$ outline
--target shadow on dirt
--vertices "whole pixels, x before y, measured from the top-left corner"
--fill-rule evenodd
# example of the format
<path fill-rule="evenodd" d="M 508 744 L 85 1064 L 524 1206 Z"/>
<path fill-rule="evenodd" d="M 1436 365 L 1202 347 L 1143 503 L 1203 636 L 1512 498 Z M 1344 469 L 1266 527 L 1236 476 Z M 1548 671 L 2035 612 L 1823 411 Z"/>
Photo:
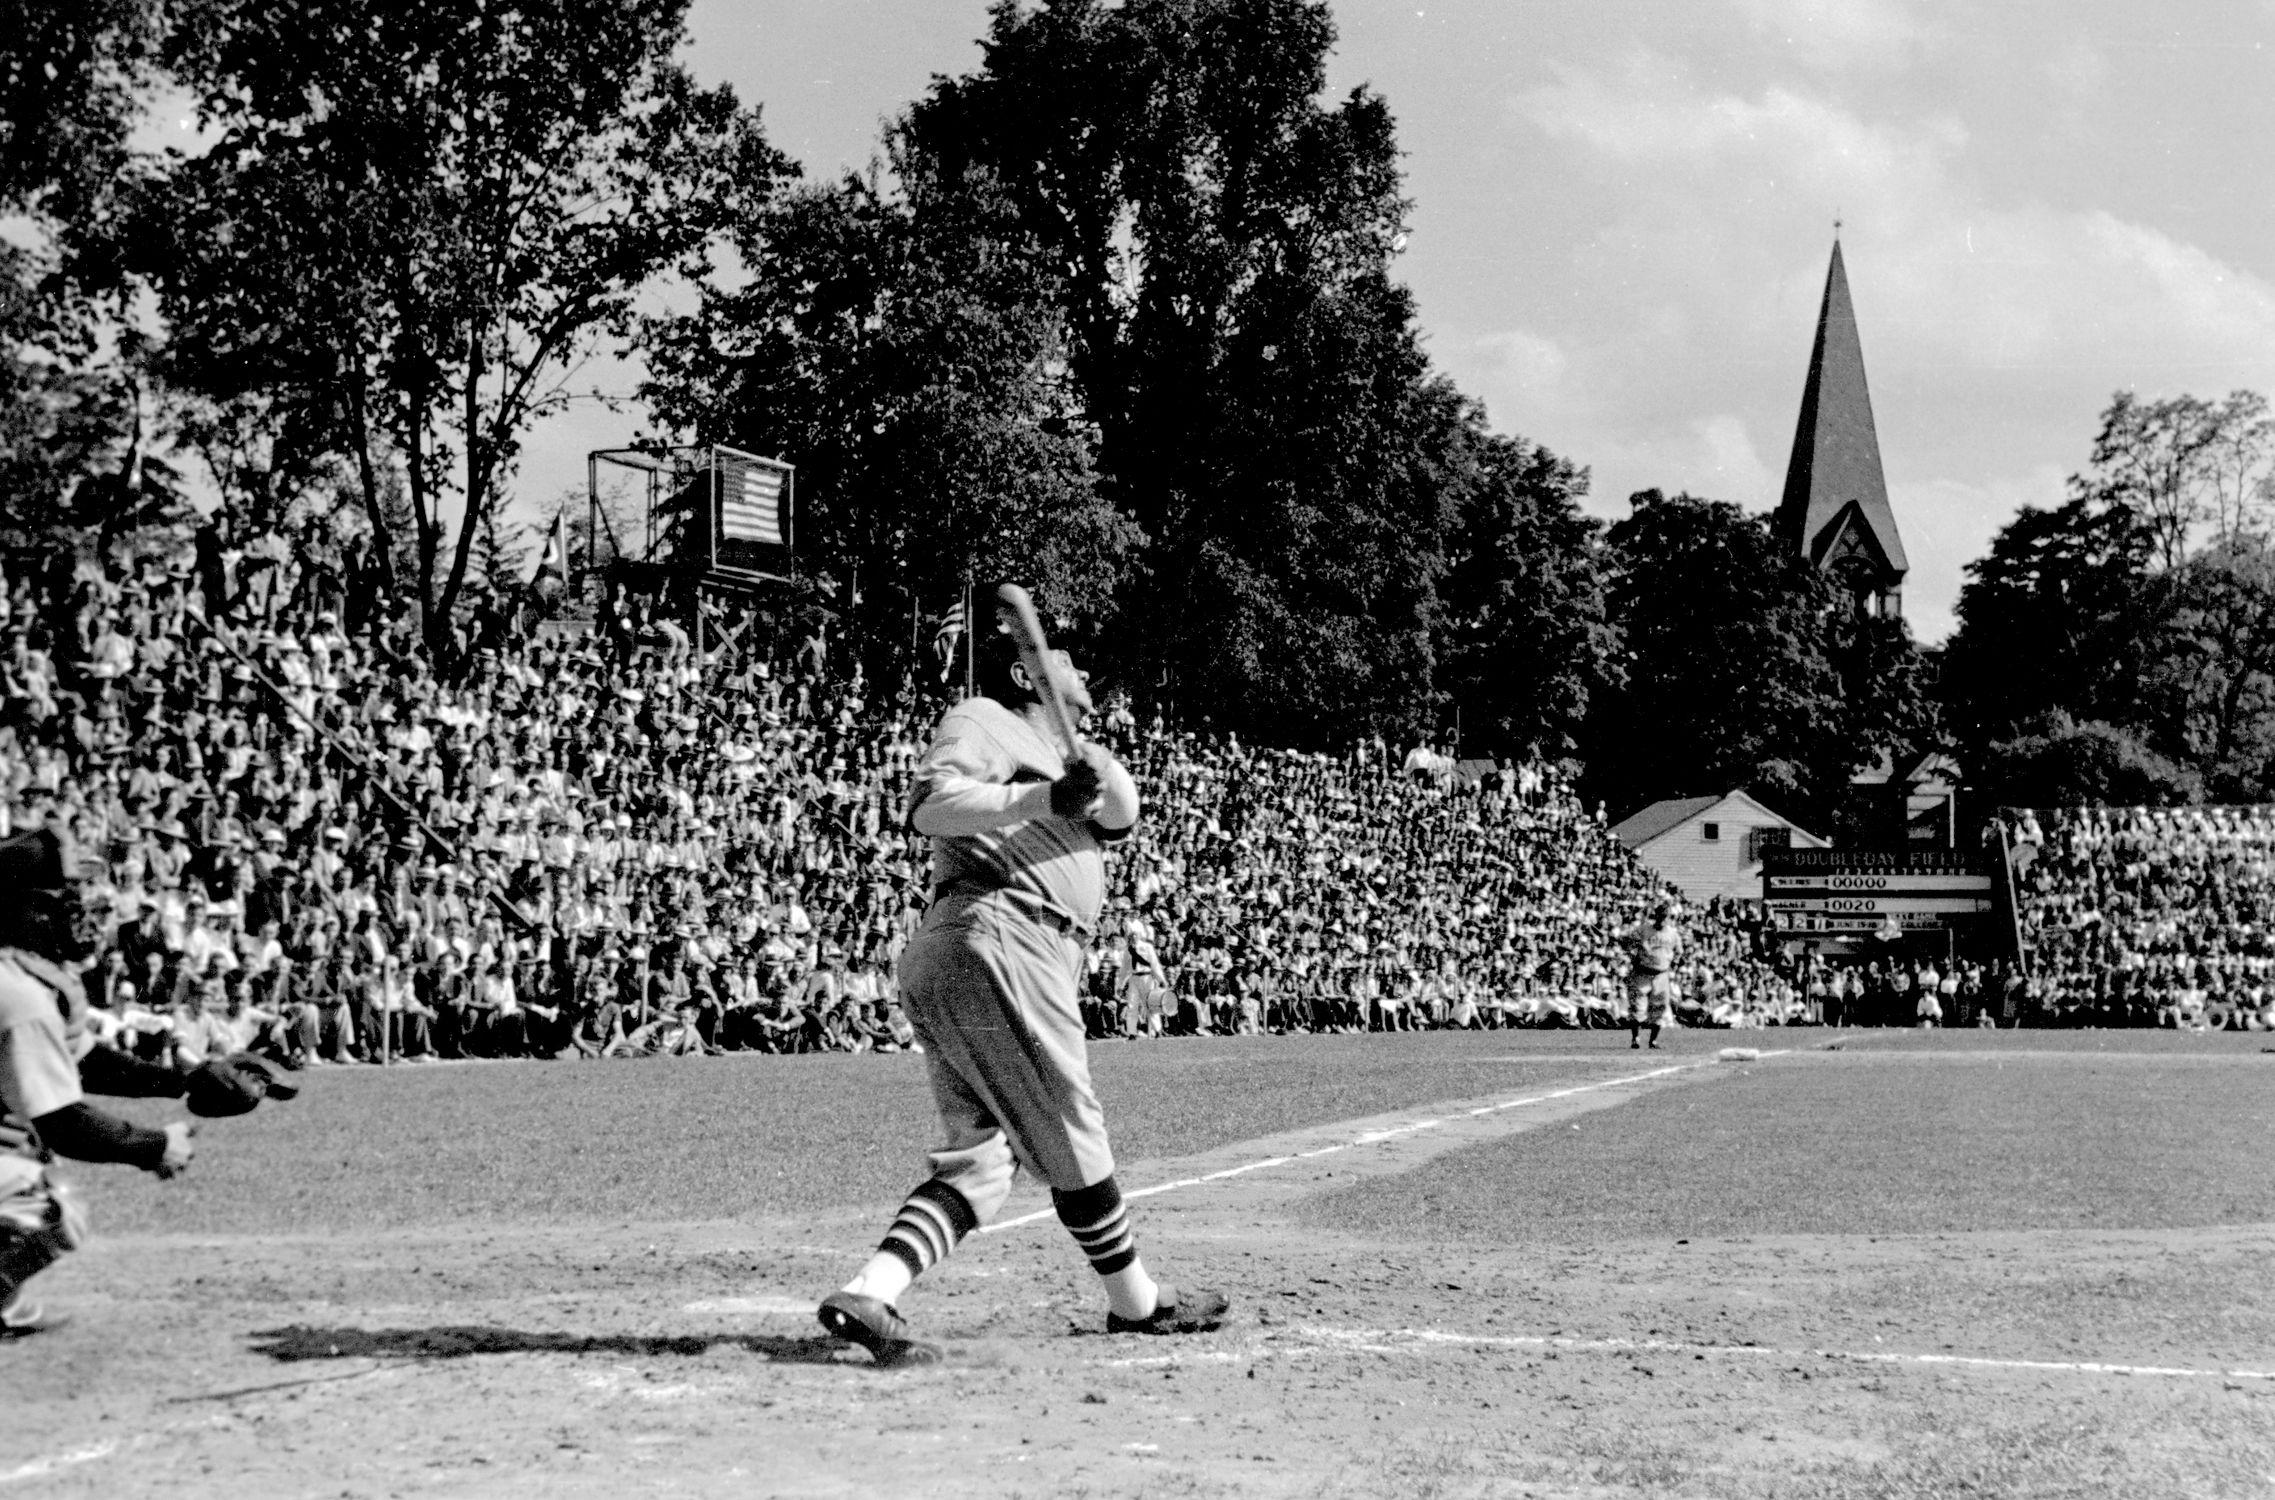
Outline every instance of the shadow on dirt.
<path fill-rule="evenodd" d="M 353 1358 L 432 1360 L 507 1353 L 599 1354 L 625 1356 L 699 1356 L 721 1346 L 738 1347 L 773 1362 L 822 1364 L 861 1358 L 828 1336 L 796 1337 L 758 1334 L 696 1335 L 577 1334 L 467 1325 L 406 1329 L 321 1328 L 295 1325 L 252 1333 L 252 1351 L 284 1363 Z"/>

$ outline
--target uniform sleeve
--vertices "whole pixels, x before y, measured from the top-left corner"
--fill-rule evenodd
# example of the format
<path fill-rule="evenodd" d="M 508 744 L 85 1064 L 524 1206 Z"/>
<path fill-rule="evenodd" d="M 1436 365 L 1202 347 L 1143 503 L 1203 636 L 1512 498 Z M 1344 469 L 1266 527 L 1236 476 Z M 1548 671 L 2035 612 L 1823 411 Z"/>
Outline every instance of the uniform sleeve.
<path fill-rule="evenodd" d="M 1137 786 L 1127 769 L 1109 755 L 1101 789 L 1101 804 L 1096 817 L 1091 820 L 1092 833 L 1102 842 L 1116 842 L 1130 837 L 1139 815 L 1140 804 Z"/>
<path fill-rule="evenodd" d="M 908 811 L 908 825 L 927 836 L 955 836 L 977 834 L 1050 814 L 1048 781 L 1014 782 L 1017 764 L 972 712 L 951 711 L 917 768 Z"/>
<path fill-rule="evenodd" d="M 79 1102 L 83 1098 L 77 1068 L 68 1051 L 60 1015 L 14 1014 L 7 1017 L 7 1030 L 0 1034 L 0 1105 L 21 1118 L 34 1119 Z"/>

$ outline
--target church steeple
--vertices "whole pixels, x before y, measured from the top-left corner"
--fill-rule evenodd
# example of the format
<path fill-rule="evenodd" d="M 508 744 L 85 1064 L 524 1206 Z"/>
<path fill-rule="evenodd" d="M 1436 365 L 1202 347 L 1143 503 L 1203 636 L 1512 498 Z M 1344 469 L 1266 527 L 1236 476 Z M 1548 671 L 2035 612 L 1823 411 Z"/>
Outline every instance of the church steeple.
<path fill-rule="evenodd" d="M 1900 612 L 1900 586 L 1909 566 L 1887 496 L 1854 312 L 1836 231 L 1785 487 L 1775 522 L 1780 538 L 1820 567 L 1837 574 L 1865 608 L 1888 616 Z"/>

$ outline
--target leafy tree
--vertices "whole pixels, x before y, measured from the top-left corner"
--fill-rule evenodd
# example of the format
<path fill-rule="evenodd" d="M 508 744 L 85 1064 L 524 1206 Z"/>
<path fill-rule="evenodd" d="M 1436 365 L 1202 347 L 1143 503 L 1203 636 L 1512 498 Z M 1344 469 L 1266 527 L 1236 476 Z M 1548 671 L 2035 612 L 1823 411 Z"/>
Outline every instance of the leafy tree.
<path fill-rule="evenodd" d="M 2052 510 L 2026 507 L 1994 538 L 1989 553 L 1969 565 L 1957 609 L 1959 628 L 1944 648 L 1940 686 L 1953 730 L 1972 758 L 1993 740 L 2010 737 L 2014 726 L 2060 711 L 2079 721 L 2128 722 L 2138 713 L 2142 621 L 2138 609 L 2157 550 L 2155 534 L 2129 510 L 2078 498 Z"/>
<path fill-rule="evenodd" d="M 651 399 L 668 426 L 798 462 L 801 552 L 836 583 L 855 645 L 881 674 L 907 669 L 931 641 L 923 620 L 959 597 L 965 579 L 1028 581 L 1046 611 L 1102 617 L 1139 534 L 1099 493 L 1091 432 L 1072 399 L 1066 375 L 1064 327 L 1048 267 L 1040 265 L 1002 203 L 977 190 L 935 195 L 920 177 L 894 194 L 862 177 L 775 198 L 744 197 L 733 242 L 748 276 L 739 287 L 707 287 L 696 312 L 650 325 Z"/>
<path fill-rule="evenodd" d="M 1933 720 L 1920 696 L 1923 678 L 1902 622 L 1860 619 L 1827 577 L 1778 543 L 1765 520 L 1726 503 L 1646 490 L 1633 497 L 1634 510 L 1607 535 L 1618 567 L 1611 586 L 1611 616 L 1623 632 L 1625 678 L 1590 719 L 1587 789 L 1623 814 L 1658 798 L 1747 790 L 1803 825 L 1830 826 L 1850 775 L 1881 757 L 1920 749 Z"/>
<path fill-rule="evenodd" d="M 1986 745 L 1974 776 L 1990 803 L 1996 806 L 2158 805 L 2199 801 L 2203 795 L 2203 783 L 2192 771 L 2156 753 L 2127 730 L 2098 720 L 2076 721 L 2057 709 L 2019 727 L 2014 734 Z"/>
<path fill-rule="evenodd" d="M 510 8 L 466 0 L 422 0 L 377 7 L 334 0 L 184 0 L 167 59 L 218 142 L 200 157 L 176 163 L 146 205 L 140 241 L 173 336 L 166 369 L 183 388 L 218 401 L 257 400 L 272 469 L 298 475 L 335 453 L 352 467 L 381 560 L 395 555 L 384 473 L 399 470 L 410 503 L 412 576 L 429 650 L 453 653 L 452 619 L 486 515 L 503 502 L 525 430 L 571 397 L 579 363 L 632 325 L 637 296 L 664 276 L 701 274 L 730 190 L 778 180 L 785 168 L 728 90 L 700 90 L 674 62 L 686 0 L 534 0 Z"/>
<path fill-rule="evenodd" d="M 1465 455 L 1465 401 L 1432 378 L 1413 329 L 1412 299 L 1387 274 L 1405 218 L 1392 120 L 1381 98 L 1362 88 L 1331 104 L 1323 96 L 1333 24 L 1319 0 L 1049 0 L 1038 6 L 997 4 L 978 73 L 938 83 L 904 120 L 900 167 L 943 198 L 970 184 L 1003 195 L 1054 281 L 1068 324 L 1068 364 L 1082 419 L 1095 426 L 1105 491 L 1150 539 L 1115 642 L 1143 685 L 1286 740 L 1338 738 L 1361 726 L 1411 733 L 1435 716 L 1436 589 Z"/>
<path fill-rule="evenodd" d="M 0 243 L 0 546 L 35 551 L 88 543 L 100 549 L 132 526 L 180 520 L 186 513 L 179 476 L 160 448 L 162 414 L 145 377 L 146 341 L 133 330 L 119 328 L 75 288 L 58 288 L 38 266 L 42 253 Z"/>
<path fill-rule="evenodd" d="M 0 539 L 15 547 L 42 548 L 70 539 L 108 540 L 131 526 L 183 515 L 178 479 L 158 451 L 162 414 L 145 376 L 146 332 L 126 316 L 129 288 L 112 253 L 123 190 L 138 175 L 129 142 L 162 28 L 162 10 L 150 0 L 0 0 L 0 216 L 13 220 L 13 232 L 0 236 Z"/>
<path fill-rule="evenodd" d="M 1902 618 L 1878 616 L 1858 607 L 1852 595 L 1823 619 L 1825 650 L 1842 690 L 1841 733 L 1854 749 L 1830 774 L 1844 778 L 1860 764 L 1870 764 L 1884 755 L 1897 761 L 1949 743 L 1937 695 L 1935 661 L 1919 647 Z"/>
<path fill-rule="evenodd" d="M 2091 469 L 2072 480 L 2073 500 L 2054 510 L 2026 509 L 2003 529 L 1984 558 L 1971 565 L 1959 606 L 1960 628 L 1945 650 L 1941 685 L 1955 731 L 1984 778 L 2024 783 L 2050 801 L 2090 800 L 2118 782 L 2168 795 L 2255 799 L 2275 794 L 2275 563 L 2261 510 L 2275 434 L 2258 395 L 2240 391 L 2216 404 L 2186 396 L 2145 404 L 2121 392 L 2104 415 Z"/>
<path fill-rule="evenodd" d="M 483 516 L 474 544 L 470 574 L 475 588 L 500 599 L 521 595 L 532 570 L 538 549 L 544 545 L 544 537 L 528 523 L 504 521 L 496 507 Z"/>
<path fill-rule="evenodd" d="M 110 199 L 120 176 L 131 169 L 129 139 L 140 112 L 137 100 L 163 32 L 162 8 L 153 0 L 0 0 L 0 204 L 53 225 L 83 225 Z"/>
<path fill-rule="evenodd" d="M 2179 570 L 2154 578 L 2140 600 L 2145 659 L 2140 683 L 2141 731 L 2150 746 L 2194 772 L 2207 794 L 2222 800 L 2257 801 L 2275 793 L 2275 554 L 2264 539 L 2240 534 L 2189 559 Z"/>
<path fill-rule="evenodd" d="M 1577 755 L 1587 716 L 1599 693 L 1616 683 L 1617 632 L 1611 621 L 1601 524 L 1579 511 L 1588 476 L 1568 461 L 1520 439 L 1479 434 L 1476 443 L 1476 473 L 1462 504 L 1440 593 L 1444 659 L 1439 682 L 1462 711 L 1463 744 L 1491 753 L 1564 759 Z"/>
<path fill-rule="evenodd" d="M 2118 391 L 2104 413 L 2088 471 L 2072 479 L 2072 493 L 2098 509 L 2117 509 L 2128 513 L 2151 538 L 2154 559 L 2164 568 L 2178 568 L 2200 544 L 2221 543 L 2244 533 L 2264 531 L 2269 514 L 2271 478 L 2275 478 L 2275 420 L 2263 395 L 2239 389 L 2218 403 L 2187 395 L 2144 402 L 2129 391 Z"/>

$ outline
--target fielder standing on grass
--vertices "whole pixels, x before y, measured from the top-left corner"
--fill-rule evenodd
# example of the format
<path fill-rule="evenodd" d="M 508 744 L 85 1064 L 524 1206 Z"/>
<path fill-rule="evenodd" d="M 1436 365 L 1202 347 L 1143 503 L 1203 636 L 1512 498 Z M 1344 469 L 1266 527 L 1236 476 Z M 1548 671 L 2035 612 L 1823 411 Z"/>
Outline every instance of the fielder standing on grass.
<path fill-rule="evenodd" d="M 1649 913 L 1625 935 L 1631 963 L 1627 982 L 1631 1049 L 1639 1048 L 1638 1032 L 1647 1025 L 1650 1047 L 1656 1050 L 1662 1025 L 1672 1018 L 1674 981 L 1671 972 L 1681 944 L 1681 934 L 1675 920 L 1672 902 L 1663 897 L 1653 901 Z"/>
<path fill-rule="evenodd" d="M 982 693 L 948 711 L 915 774 L 908 822 L 933 840 L 932 897 L 920 928 L 900 958 L 901 1001 L 923 1049 L 945 1138 L 864 1269 L 818 1309 L 823 1327 L 884 1363 L 930 1361 L 941 1351 L 916 1337 L 896 1306 L 910 1285 L 1001 1209 L 1020 1164 L 1048 1183 L 1057 1214 L 1105 1284 L 1109 1333 L 1197 1334 L 1220 1326 L 1229 1305 L 1223 1294 L 1159 1286 L 1140 1259 L 1087 1062 L 1078 986 L 1105 892 L 1102 845 L 1128 837 L 1139 814 L 1138 788 L 1111 754 L 1076 737 L 1092 700 L 1066 653 L 1046 650 L 1023 592 L 1005 588 L 1004 631 L 981 636 L 978 684 Z"/>

